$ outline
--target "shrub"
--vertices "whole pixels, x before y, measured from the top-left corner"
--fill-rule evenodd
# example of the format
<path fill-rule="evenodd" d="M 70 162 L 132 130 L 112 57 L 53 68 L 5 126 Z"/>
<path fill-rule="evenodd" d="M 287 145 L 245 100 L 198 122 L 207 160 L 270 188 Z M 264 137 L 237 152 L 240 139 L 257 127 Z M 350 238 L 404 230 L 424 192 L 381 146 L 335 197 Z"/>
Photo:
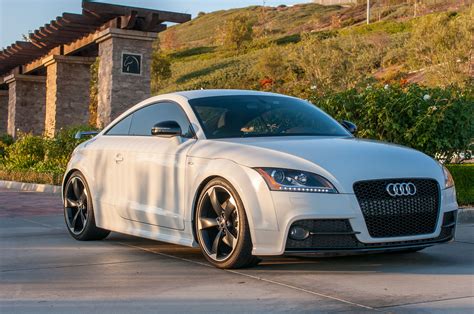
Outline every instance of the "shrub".
<path fill-rule="evenodd" d="M 75 147 L 85 140 L 83 139 L 75 139 L 75 134 L 79 131 L 91 130 L 92 128 L 88 126 L 75 126 L 64 129 L 58 131 L 54 138 L 47 138 L 43 139 L 45 147 L 45 159 L 37 164 L 34 168 L 42 172 L 52 171 L 55 172 L 60 172 L 64 170 Z"/>
<path fill-rule="evenodd" d="M 251 41 L 253 37 L 253 31 L 252 24 L 249 20 L 249 17 L 245 15 L 238 15 L 226 21 L 226 22 L 221 32 L 223 44 L 226 46 L 239 49 L 243 44 L 243 43 Z"/>
<path fill-rule="evenodd" d="M 474 205 L 474 164 L 460 164 L 456 165 L 446 165 L 452 175 L 455 182 L 458 203 L 461 205 Z"/>
<path fill-rule="evenodd" d="M 429 15 L 421 18 L 416 27 L 414 27 L 406 47 L 408 56 L 406 61 L 413 71 L 423 69 L 425 72 L 425 80 L 432 85 L 442 86 L 446 86 L 454 84 L 461 85 L 465 85 L 470 76 L 470 65 L 472 61 L 472 38 L 474 30 L 473 24 L 474 14 L 474 5 L 470 9 L 460 14 L 449 12 L 443 14 L 433 15 Z"/>
<path fill-rule="evenodd" d="M 339 120 L 351 120 L 359 126 L 358 136 L 368 138 L 391 142 L 411 147 L 439 159 L 444 160 L 448 163 L 461 153 L 472 151 L 472 143 L 474 136 L 474 96 L 472 92 L 453 88 L 442 89 L 438 88 L 431 89 L 412 84 L 406 88 L 388 85 L 385 87 L 369 87 L 361 91 L 353 89 L 344 92 L 312 97 L 312 102 Z"/>
<path fill-rule="evenodd" d="M 13 137 L 9 136 L 11 135 L 3 134 L 5 135 L 0 135 L 0 164 L 1 164 L 5 156 L 6 150 L 12 143 L 13 145 Z"/>
<path fill-rule="evenodd" d="M 5 163 L 8 169 L 28 169 L 30 168 L 39 162 L 44 160 L 45 156 L 45 144 L 43 139 L 38 136 L 34 136 L 30 134 L 20 134 L 18 139 L 11 145 L 6 149 Z"/>
<path fill-rule="evenodd" d="M 2 168 L 7 170 L 26 171 L 34 171 L 43 173 L 62 174 L 66 167 L 71 154 L 75 148 L 82 140 L 77 140 L 73 137 L 77 131 L 90 130 L 91 128 L 87 126 L 78 126 L 60 130 L 54 138 L 45 138 L 28 134 L 21 134 L 17 140 L 6 148 Z"/>

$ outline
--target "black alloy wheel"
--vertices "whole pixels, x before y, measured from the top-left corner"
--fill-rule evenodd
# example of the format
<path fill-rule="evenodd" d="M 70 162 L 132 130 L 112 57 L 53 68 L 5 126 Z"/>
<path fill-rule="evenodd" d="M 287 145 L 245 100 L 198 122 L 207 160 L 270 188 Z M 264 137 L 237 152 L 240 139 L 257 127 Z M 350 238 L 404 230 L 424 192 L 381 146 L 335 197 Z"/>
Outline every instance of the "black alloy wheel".
<path fill-rule="evenodd" d="M 206 185 L 199 199 L 196 213 L 195 224 L 197 236 L 203 253 L 207 260 L 219 268 L 239 268 L 257 264 L 259 259 L 251 255 L 252 246 L 248 224 L 244 209 L 241 201 L 233 187 L 226 181 L 222 179 L 214 179 Z"/>
<path fill-rule="evenodd" d="M 89 190 L 85 179 L 80 172 L 76 171 L 70 177 L 65 186 L 64 193 L 64 212 L 65 220 L 69 233 L 77 240 L 85 241 L 90 240 L 101 240 L 108 236 L 110 232 L 104 229 L 98 228 L 95 223 L 94 213 Z"/>

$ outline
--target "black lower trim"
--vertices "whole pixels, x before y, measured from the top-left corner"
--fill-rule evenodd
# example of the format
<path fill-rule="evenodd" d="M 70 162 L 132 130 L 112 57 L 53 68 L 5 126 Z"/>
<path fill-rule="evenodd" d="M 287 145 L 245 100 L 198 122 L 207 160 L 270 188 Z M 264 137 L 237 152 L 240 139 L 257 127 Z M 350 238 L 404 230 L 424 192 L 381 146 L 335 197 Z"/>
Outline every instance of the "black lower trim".
<path fill-rule="evenodd" d="M 456 211 L 444 213 L 443 219 L 443 223 L 439 237 L 425 239 L 387 242 L 373 243 L 362 243 L 356 237 L 348 220 L 343 219 L 333 220 L 305 220 L 295 222 L 292 226 L 298 225 L 307 228 L 312 235 L 305 240 L 299 241 L 288 238 L 286 245 L 285 254 L 302 253 L 319 253 L 332 252 L 330 253 L 359 252 L 392 251 L 414 248 L 421 248 L 430 246 L 436 244 L 448 242 L 454 239 L 456 215 Z M 318 233 L 318 228 L 324 229 L 324 233 Z M 329 229 L 337 227 L 333 232 Z"/>

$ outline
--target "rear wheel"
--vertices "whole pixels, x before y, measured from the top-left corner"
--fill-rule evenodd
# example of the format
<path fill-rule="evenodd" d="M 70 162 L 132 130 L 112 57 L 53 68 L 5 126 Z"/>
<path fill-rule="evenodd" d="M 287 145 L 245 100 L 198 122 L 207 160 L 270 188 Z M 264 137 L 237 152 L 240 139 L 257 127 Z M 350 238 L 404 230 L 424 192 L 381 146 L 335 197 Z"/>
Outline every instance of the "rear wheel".
<path fill-rule="evenodd" d="M 66 225 L 71 236 L 77 240 L 83 241 L 96 240 L 101 240 L 107 237 L 110 231 L 96 227 L 91 195 L 85 179 L 81 172 L 77 171 L 70 176 L 65 186 L 64 195 L 64 213 Z"/>
<path fill-rule="evenodd" d="M 209 262 L 219 268 L 239 268 L 252 266 L 258 264 L 259 259 L 251 254 L 252 248 L 252 244 L 249 227 L 244 207 L 237 193 L 230 183 L 221 178 L 217 178 L 210 181 L 205 187 L 199 198 L 196 211 L 195 224 L 195 228 L 199 244 L 203 254 Z"/>

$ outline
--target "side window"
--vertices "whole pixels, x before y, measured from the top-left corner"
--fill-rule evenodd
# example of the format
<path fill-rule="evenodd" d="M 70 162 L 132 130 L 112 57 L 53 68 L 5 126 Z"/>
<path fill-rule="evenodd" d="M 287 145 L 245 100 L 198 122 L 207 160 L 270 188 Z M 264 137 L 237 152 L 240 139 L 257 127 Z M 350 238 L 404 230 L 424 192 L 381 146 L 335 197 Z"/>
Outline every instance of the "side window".
<path fill-rule="evenodd" d="M 133 114 L 130 114 L 130 115 L 123 119 L 112 127 L 109 131 L 107 131 L 106 135 L 128 135 L 132 119 Z"/>
<path fill-rule="evenodd" d="M 133 115 L 129 133 L 130 135 L 151 136 L 151 130 L 154 125 L 160 122 L 167 121 L 176 121 L 181 127 L 184 137 L 192 137 L 192 132 L 190 127 L 190 123 L 183 110 L 177 104 L 173 103 L 162 102 L 148 106 L 138 110 Z"/>

